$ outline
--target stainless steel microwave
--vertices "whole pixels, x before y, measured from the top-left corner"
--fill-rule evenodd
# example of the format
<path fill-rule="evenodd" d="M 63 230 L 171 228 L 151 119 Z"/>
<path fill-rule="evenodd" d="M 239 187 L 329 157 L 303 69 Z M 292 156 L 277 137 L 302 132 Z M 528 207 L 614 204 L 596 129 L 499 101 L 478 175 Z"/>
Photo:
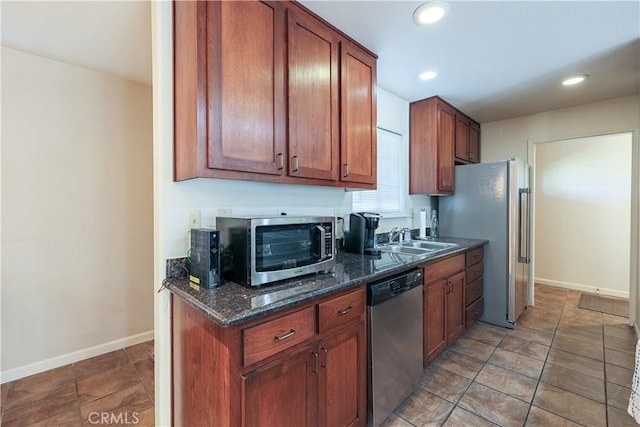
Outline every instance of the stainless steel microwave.
<path fill-rule="evenodd" d="M 313 273 L 331 271 L 335 266 L 335 219 L 331 217 L 295 217 L 284 216 L 267 218 L 245 217 L 217 217 L 216 226 L 220 233 L 222 276 L 226 279 L 248 286 L 257 286 L 276 281 Z"/>

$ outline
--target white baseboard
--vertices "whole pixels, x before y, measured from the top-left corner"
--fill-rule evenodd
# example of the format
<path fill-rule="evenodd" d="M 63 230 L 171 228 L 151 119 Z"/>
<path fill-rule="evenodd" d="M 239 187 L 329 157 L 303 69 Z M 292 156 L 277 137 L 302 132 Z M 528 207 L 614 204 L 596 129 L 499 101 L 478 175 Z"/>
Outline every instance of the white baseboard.
<path fill-rule="evenodd" d="M 541 284 L 558 287 L 580 291 L 588 292 L 596 294 L 612 296 L 623 298 L 629 298 L 629 291 L 621 291 L 578 284 L 571 283 L 551 280 L 540 278 L 535 278 L 533 282 Z"/>
<path fill-rule="evenodd" d="M 22 378 L 66 365 L 130 346 L 154 339 L 154 331 L 150 331 L 109 342 L 77 351 L 36 362 L 20 367 L 0 372 L 0 383 L 4 383 Z"/>

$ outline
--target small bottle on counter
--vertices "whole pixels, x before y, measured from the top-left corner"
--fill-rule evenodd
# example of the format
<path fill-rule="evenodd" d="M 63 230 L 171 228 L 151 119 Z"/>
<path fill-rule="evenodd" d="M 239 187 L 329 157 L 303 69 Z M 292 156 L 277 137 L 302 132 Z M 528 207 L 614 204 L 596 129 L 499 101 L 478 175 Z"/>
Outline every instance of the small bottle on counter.
<path fill-rule="evenodd" d="M 438 236 L 438 226 L 437 211 L 434 209 L 432 212 L 431 220 L 430 225 L 430 237 L 437 238 Z"/>

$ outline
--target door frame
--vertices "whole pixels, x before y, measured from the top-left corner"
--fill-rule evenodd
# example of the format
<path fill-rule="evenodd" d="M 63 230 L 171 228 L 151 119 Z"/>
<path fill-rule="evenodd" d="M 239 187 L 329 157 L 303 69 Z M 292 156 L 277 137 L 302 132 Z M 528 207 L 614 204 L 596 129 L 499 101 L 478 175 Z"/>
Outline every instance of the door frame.
<path fill-rule="evenodd" d="M 619 134 L 631 133 L 632 152 L 631 181 L 631 209 L 630 242 L 629 319 L 629 325 L 635 328 L 637 336 L 640 336 L 640 329 L 637 323 L 639 316 L 637 312 L 640 307 L 639 295 L 640 277 L 640 253 L 639 249 L 640 231 L 639 207 L 640 201 L 640 154 L 639 139 L 640 129 L 624 129 L 616 131 L 600 132 L 542 140 L 527 140 L 527 160 L 530 166 L 531 210 L 531 253 L 534 254 L 536 241 L 535 222 L 536 190 L 535 186 L 536 170 L 536 145 L 544 143 Z M 532 257 L 529 272 L 532 282 L 535 277 L 535 257 Z M 534 305 L 534 296 L 532 293 L 529 297 L 529 304 Z"/>

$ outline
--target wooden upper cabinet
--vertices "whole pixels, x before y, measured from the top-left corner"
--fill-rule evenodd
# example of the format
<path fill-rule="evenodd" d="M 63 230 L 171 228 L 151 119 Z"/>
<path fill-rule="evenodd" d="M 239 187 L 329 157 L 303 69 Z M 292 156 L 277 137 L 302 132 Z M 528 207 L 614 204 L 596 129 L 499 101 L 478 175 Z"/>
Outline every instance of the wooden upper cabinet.
<path fill-rule="evenodd" d="M 469 160 L 473 163 L 480 163 L 480 125 L 474 121 L 470 121 L 469 136 Z"/>
<path fill-rule="evenodd" d="M 342 40 L 341 45 L 341 181 L 349 183 L 356 183 L 375 184 L 377 177 L 376 106 L 376 58 L 367 52 L 347 40 Z"/>
<path fill-rule="evenodd" d="M 445 103 L 439 103 L 437 110 L 439 137 L 438 135 L 439 143 L 437 147 L 437 188 L 441 194 L 450 193 L 454 193 L 454 160 L 455 138 L 455 110 Z"/>
<path fill-rule="evenodd" d="M 480 148 L 480 125 L 463 114 L 459 112 L 456 116 L 455 147 L 455 161 L 463 164 L 470 163 L 478 163 L 480 160 L 479 152 Z"/>
<path fill-rule="evenodd" d="M 443 195 L 452 194 L 454 189 L 454 172 L 455 120 L 456 110 L 437 96 L 423 100 L 410 103 L 410 194 L 428 194 Z"/>
<path fill-rule="evenodd" d="M 479 163 L 480 141 L 480 125 L 469 118 L 439 97 L 436 96 L 411 103 L 410 108 L 410 194 L 420 194 L 449 195 L 454 193 L 455 172 L 454 167 L 455 163 Z"/>
<path fill-rule="evenodd" d="M 465 115 L 457 114 L 456 117 L 455 144 L 455 155 L 456 161 L 462 161 L 467 162 L 469 159 L 470 150 L 469 147 L 469 120 Z"/>
<path fill-rule="evenodd" d="M 283 173 L 283 157 L 285 153 L 285 125 L 286 121 L 284 87 L 285 53 L 284 10 L 281 2 L 240 2 L 207 2 L 207 16 L 208 60 L 207 64 L 209 132 L 208 166 L 213 168 L 279 175 Z"/>
<path fill-rule="evenodd" d="M 339 59 L 339 34 L 312 16 L 293 9 L 288 9 L 288 100 L 289 174 L 295 176 L 331 180 L 338 180 L 339 156 L 339 111 L 338 107 L 339 95 L 339 77 L 338 73 Z"/>
<path fill-rule="evenodd" d="M 374 189 L 376 180 L 376 56 L 359 45 L 295 1 L 174 1 L 174 179 L 178 181 L 198 177 L 219 178 Z"/>

